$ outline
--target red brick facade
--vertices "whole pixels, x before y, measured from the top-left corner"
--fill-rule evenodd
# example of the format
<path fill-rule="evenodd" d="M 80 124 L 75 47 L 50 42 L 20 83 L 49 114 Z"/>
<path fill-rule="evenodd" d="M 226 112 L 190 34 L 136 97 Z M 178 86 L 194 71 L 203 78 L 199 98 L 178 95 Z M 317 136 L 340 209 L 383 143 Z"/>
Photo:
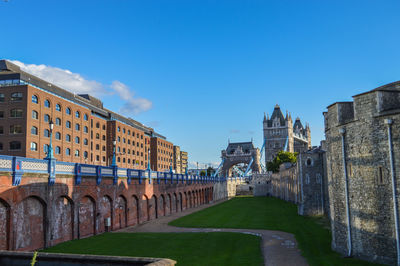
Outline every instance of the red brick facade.
<path fill-rule="evenodd" d="M 173 153 L 173 145 L 171 142 L 167 141 L 164 139 L 156 137 L 152 137 L 150 141 L 151 141 L 151 169 L 154 171 L 168 171 L 172 165 Z"/>
<path fill-rule="evenodd" d="M 136 179 L 128 186 L 125 179 L 120 179 L 117 185 L 113 185 L 113 179 L 103 178 L 101 185 L 96 185 L 96 178 L 83 177 L 81 185 L 75 185 L 73 176 L 57 176 L 57 183 L 49 187 L 47 183 L 48 175 L 28 174 L 23 177 L 20 185 L 16 187 L 11 186 L 12 178 L 7 174 L 3 173 L 0 177 L 0 237 L 0 249 L 11 250 L 33 250 L 54 245 L 61 242 L 93 235 L 134 225 L 202 204 L 210 202 L 213 198 L 213 183 L 201 183 L 183 184 L 174 180 L 172 185 L 169 179 L 166 185 L 163 181 L 149 184 L 148 179 L 143 179 L 141 183 Z M 110 218 L 110 227 L 107 227 L 107 218 Z"/>

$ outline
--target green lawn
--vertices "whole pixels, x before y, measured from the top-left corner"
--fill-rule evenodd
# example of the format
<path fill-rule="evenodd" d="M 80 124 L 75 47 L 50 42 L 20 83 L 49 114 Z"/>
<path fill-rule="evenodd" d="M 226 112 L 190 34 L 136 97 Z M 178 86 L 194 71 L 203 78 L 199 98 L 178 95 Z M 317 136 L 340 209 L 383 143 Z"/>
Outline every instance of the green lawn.
<path fill-rule="evenodd" d="M 84 239 L 65 242 L 53 247 L 43 250 L 43 252 L 84 254 L 124 256 L 169 258 L 177 261 L 179 265 L 262 265 L 263 261 L 260 246 L 260 238 L 256 236 L 236 233 L 214 232 L 216 233 L 108 233 Z"/>
<path fill-rule="evenodd" d="M 319 218 L 305 217 L 297 215 L 297 209 L 296 205 L 275 198 L 265 197 L 238 197 L 231 200 L 178 219 L 170 223 L 170 225 L 182 227 L 224 228 L 237 228 L 278 230 L 293 233 L 297 240 L 303 256 L 305 257 L 310 265 L 377 265 L 354 259 L 345 259 L 330 249 L 331 237 L 330 232 L 323 218 Z"/>

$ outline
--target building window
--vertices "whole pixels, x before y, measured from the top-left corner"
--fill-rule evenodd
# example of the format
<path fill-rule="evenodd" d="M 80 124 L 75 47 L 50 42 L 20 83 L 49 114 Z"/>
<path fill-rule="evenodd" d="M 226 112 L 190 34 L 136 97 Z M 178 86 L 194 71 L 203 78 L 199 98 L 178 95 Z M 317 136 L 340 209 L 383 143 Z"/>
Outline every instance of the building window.
<path fill-rule="evenodd" d="M 32 111 L 32 119 L 33 119 L 37 120 L 38 118 L 38 112 L 36 111 Z"/>
<path fill-rule="evenodd" d="M 32 126 L 31 130 L 31 134 L 34 135 L 38 135 L 38 128 L 34 126 Z"/>
<path fill-rule="evenodd" d="M 70 148 L 66 148 L 66 155 L 70 156 Z"/>
<path fill-rule="evenodd" d="M 104 124 L 102 127 L 103 130 L 106 130 L 106 126 Z"/>
<path fill-rule="evenodd" d="M 102 140 L 105 141 L 106 140 L 106 136 L 104 135 L 102 135 Z"/>
<path fill-rule="evenodd" d="M 102 162 L 105 162 L 105 156 L 102 157 Z"/>
<path fill-rule="evenodd" d="M 128 146 L 130 144 L 130 140 L 128 138 L 127 144 L 128 142 Z"/>
<path fill-rule="evenodd" d="M 75 157 L 79 157 L 79 152 L 80 154 L 79 150 L 75 150 Z"/>
<path fill-rule="evenodd" d="M 100 137 L 99 133 L 96 133 L 96 139 L 100 139 Z"/>
<path fill-rule="evenodd" d="M 10 117 L 13 118 L 22 118 L 23 116 L 23 110 L 21 109 L 12 109 L 10 112 Z"/>
<path fill-rule="evenodd" d="M 9 143 L 9 149 L 12 150 L 21 150 L 21 142 L 19 141 L 13 141 Z"/>
<path fill-rule="evenodd" d="M 47 114 L 45 114 L 44 117 L 44 122 L 47 122 L 47 124 L 50 120 L 50 116 Z"/>
<path fill-rule="evenodd" d="M 49 145 L 48 144 L 44 144 L 43 150 L 46 155 L 49 151 Z"/>
<path fill-rule="evenodd" d="M 128 130 L 128 135 L 132 134 L 131 133 L 129 129 Z"/>
<path fill-rule="evenodd" d="M 120 162 L 120 157 L 119 158 L 118 156 L 117 161 Z"/>
<path fill-rule="evenodd" d="M 118 142 L 121 142 L 121 138 L 119 136 L 118 138 Z"/>
<path fill-rule="evenodd" d="M 78 144 L 80 143 L 80 138 L 79 137 L 75 137 L 75 143 Z"/>
<path fill-rule="evenodd" d="M 46 108 L 50 108 L 50 101 L 49 100 L 45 100 L 44 105 Z"/>
<path fill-rule="evenodd" d="M 84 151 L 84 158 L 87 159 L 88 157 L 88 152 L 86 151 Z"/>
<path fill-rule="evenodd" d="M 119 153 L 121 151 L 120 147 L 118 147 L 117 150 Z"/>
<path fill-rule="evenodd" d="M 0 150 L 3 150 L 3 143 L 0 142 Z"/>
<path fill-rule="evenodd" d="M 56 132 L 55 137 L 56 140 L 61 140 L 61 133 L 60 132 Z"/>
<path fill-rule="evenodd" d="M 87 121 L 88 121 L 88 115 L 86 114 L 84 114 L 84 120 Z"/>
<path fill-rule="evenodd" d="M 66 121 L 66 128 L 71 128 L 71 122 L 70 121 Z"/>
<path fill-rule="evenodd" d="M 75 126 L 76 131 L 80 131 L 80 126 L 81 125 L 77 124 Z"/>
<path fill-rule="evenodd" d="M 100 161 L 100 156 L 98 155 L 96 155 L 96 161 Z"/>
<path fill-rule="evenodd" d="M 22 101 L 23 97 L 23 94 L 20 92 L 14 92 L 16 93 L 12 93 L 11 96 L 11 101 Z"/>
<path fill-rule="evenodd" d="M 66 113 L 67 115 L 71 115 L 71 110 L 68 106 L 66 109 Z"/>
<path fill-rule="evenodd" d="M 123 139 L 123 143 L 126 143 L 126 139 L 124 137 Z"/>
<path fill-rule="evenodd" d="M 117 131 L 120 132 L 120 127 L 119 128 L 118 126 Z"/>
<path fill-rule="evenodd" d="M 103 144 L 102 149 L 102 151 L 106 151 L 106 148 Z"/>
<path fill-rule="evenodd" d="M 10 128 L 10 134 L 22 134 L 22 126 L 20 125 L 11 125 Z"/>
<path fill-rule="evenodd" d="M 84 126 L 84 133 L 88 133 L 88 127 L 86 126 Z"/>
<path fill-rule="evenodd" d="M 126 132 L 124 127 L 123 130 L 124 135 Z"/>
<path fill-rule="evenodd" d="M 37 151 L 37 143 L 33 142 L 31 142 L 30 146 L 30 150 L 33 151 Z"/>
<path fill-rule="evenodd" d="M 100 125 L 98 121 L 96 124 L 96 128 L 100 128 Z"/>
<path fill-rule="evenodd" d="M 44 132 L 44 137 L 50 137 L 50 131 L 47 129 L 45 129 Z"/>
<path fill-rule="evenodd" d="M 36 95 L 32 95 L 32 103 L 38 104 L 38 97 Z"/>
<path fill-rule="evenodd" d="M 96 144 L 96 150 L 100 150 L 100 145 L 98 144 Z"/>
<path fill-rule="evenodd" d="M 61 152 L 61 148 L 58 146 L 56 146 L 55 150 L 55 154 L 60 154 Z"/>
<path fill-rule="evenodd" d="M 83 142 L 84 145 L 88 145 L 88 139 L 85 138 Z"/>
<path fill-rule="evenodd" d="M 71 141 L 71 137 L 68 133 L 66 136 L 66 141 L 69 142 Z"/>
<path fill-rule="evenodd" d="M 0 126 L 0 134 L 4 134 L 4 131 L 3 126 Z"/>
<path fill-rule="evenodd" d="M 77 111 L 75 113 L 76 118 L 80 118 L 80 113 L 81 112 Z"/>
<path fill-rule="evenodd" d="M 61 119 L 60 118 L 56 118 L 55 124 L 58 126 L 61 126 Z"/>
<path fill-rule="evenodd" d="M 2 93 L 0 93 L 0 102 L 4 102 L 5 100 L 5 95 Z"/>

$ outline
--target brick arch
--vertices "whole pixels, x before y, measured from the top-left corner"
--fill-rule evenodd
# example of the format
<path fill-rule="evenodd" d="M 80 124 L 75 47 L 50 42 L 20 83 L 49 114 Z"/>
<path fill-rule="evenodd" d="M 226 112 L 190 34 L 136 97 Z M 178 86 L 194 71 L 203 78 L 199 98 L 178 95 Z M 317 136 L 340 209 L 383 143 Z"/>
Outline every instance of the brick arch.
<path fill-rule="evenodd" d="M 125 196 L 121 194 L 116 199 L 114 208 L 115 212 L 115 226 L 114 224 L 115 229 L 121 229 L 125 227 L 127 227 L 128 221 L 128 207 L 127 200 Z"/>
<path fill-rule="evenodd" d="M 182 213 L 183 209 L 183 197 L 181 192 L 179 192 L 179 204 L 180 210 Z"/>
<path fill-rule="evenodd" d="M 188 194 L 185 190 L 184 194 L 185 202 L 185 209 L 189 208 L 188 207 Z"/>
<path fill-rule="evenodd" d="M 0 199 L 0 232 L 5 232 L 0 234 L 0 250 L 6 250 L 10 249 L 10 224 L 11 226 L 10 217 L 10 206 L 7 201 L 1 198 Z"/>
<path fill-rule="evenodd" d="M 175 204 L 174 209 L 175 207 L 175 212 L 176 212 L 180 211 L 178 210 L 178 206 L 179 200 L 176 193 L 174 191 Z"/>
<path fill-rule="evenodd" d="M 166 204 L 165 197 L 162 193 L 160 196 L 160 207 L 162 211 L 161 214 L 164 216 L 166 216 Z"/>
<path fill-rule="evenodd" d="M 167 201 L 169 213 L 170 215 L 172 212 L 172 200 L 171 195 L 169 192 L 167 195 Z"/>
<path fill-rule="evenodd" d="M 96 232 L 96 203 L 95 199 L 91 196 L 89 195 L 85 195 L 79 200 L 78 207 L 78 238 L 86 237 L 87 236 L 94 235 Z"/>
<path fill-rule="evenodd" d="M 140 222 L 140 208 L 139 199 L 135 194 L 133 195 L 132 196 L 132 201 L 133 201 L 132 205 L 132 209 L 134 209 L 129 213 L 132 213 L 134 223 L 132 224 L 139 224 Z"/>
<path fill-rule="evenodd" d="M 111 231 L 115 224 L 113 212 L 113 201 L 112 199 L 109 195 L 105 194 L 103 196 L 99 198 L 98 203 L 98 212 L 96 213 L 96 217 L 100 218 L 97 220 L 98 224 L 98 231 L 101 232 Z M 110 218 L 111 220 L 111 225 L 110 227 L 106 226 L 106 219 L 107 219 Z"/>
<path fill-rule="evenodd" d="M 46 237 L 46 225 L 45 225 L 47 217 L 47 205 L 45 201 L 41 198 L 37 196 L 30 196 L 25 198 L 17 204 L 14 210 L 13 215 L 14 234 L 15 240 L 15 249 L 20 251 L 37 249 L 42 248 L 47 246 Z"/>
<path fill-rule="evenodd" d="M 150 217 L 153 218 L 157 219 L 159 216 L 159 211 L 158 213 L 159 206 L 158 202 L 158 198 L 155 194 L 151 197 L 150 210 Z"/>
<path fill-rule="evenodd" d="M 56 199 L 52 205 L 52 210 L 54 222 L 50 228 L 51 232 L 52 245 L 54 245 L 61 242 L 70 240 L 74 239 L 74 202 L 69 196 L 65 195 L 61 195 Z"/>
<path fill-rule="evenodd" d="M 188 196 L 187 208 L 191 208 L 192 206 L 192 194 L 190 190 L 187 194 Z"/>
<path fill-rule="evenodd" d="M 146 206 L 143 208 L 141 208 L 144 213 L 142 216 L 143 217 L 145 217 L 146 221 L 149 221 L 150 219 L 150 208 L 149 197 L 148 199 L 147 195 L 143 195 L 142 198 L 142 203 Z"/>

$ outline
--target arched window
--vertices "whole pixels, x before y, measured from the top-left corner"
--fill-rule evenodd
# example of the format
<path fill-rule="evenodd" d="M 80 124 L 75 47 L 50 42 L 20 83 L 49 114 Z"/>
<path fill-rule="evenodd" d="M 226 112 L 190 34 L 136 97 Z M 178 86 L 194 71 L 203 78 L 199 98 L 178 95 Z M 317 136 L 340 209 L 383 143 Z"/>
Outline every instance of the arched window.
<path fill-rule="evenodd" d="M 79 157 L 79 152 L 80 154 L 79 150 L 75 150 L 75 157 Z"/>
<path fill-rule="evenodd" d="M 56 140 L 61 140 L 61 133 L 60 132 L 56 132 L 55 137 Z"/>
<path fill-rule="evenodd" d="M 30 150 L 33 151 L 37 151 L 37 143 L 35 142 L 31 142 L 30 146 Z"/>
<path fill-rule="evenodd" d="M 10 100 L 13 101 L 22 101 L 23 97 L 23 93 L 21 92 L 14 92 L 16 93 L 12 93 L 11 96 Z"/>
<path fill-rule="evenodd" d="M 33 110 L 32 113 L 32 119 L 38 120 L 36 119 L 38 119 L 38 112 Z"/>
<path fill-rule="evenodd" d="M 96 139 L 99 139 L 100 137 L 99 133 L 96 133 Z"/>
<path fill-rule="evenodd" d="M 84 114 L 84 120 L 87 121 L 88 121 L 88 115 L 86 114 Z"/>
<path fill-rule="evenodd" d="M 83 145 L 88 145 L 88 139 L 85 138 L 83 142 L 85 144 Z"/>
<path fill-rule="evenodd" d="M 45 114 L 44 117 L 44 122 L 47 122 L 47 124 L 50 120 L 50 116 L 47 114 Z"/>
<path fill-rule="evenodd" d="M 106 149 L 104 145 L 102 147 L 103 152 L 104 151 L 106 151 Z"/>
<path fill-rule="evenodd" d="M 71 137 L 68 133 L 66 136 L 66 141 L 69 142 L 71 141 Z"/>
<path fill-rule="evenodd" d="M 70 148 L 66 148 L 66 155 L 69 156 L 70 156 Z"/>
<path fill-rule="evenodd" d="M 124 135 L 126 131 L 124 127 L 123 130 Z"/>
<path fill-rule="evenodd" d="M 44 105 L 45 106 L 43 107 L 50 108 L 50 101 L 49 100 L 45 100 Z"/>
<path fill-rule="evenodd" d="M 19 141 L 13 141 L 9 143 L 9 149 L 12 150 L 21 150 L 21 142 Z"/>
<path fill-rule="evenodd" d="M 118 126 L 117 131 L 120 132 L 120 127 L 119 128 Z"/>
<path fill-rule="evenodd" d="M 87 159 L 88 157 L 88 152 L 86 151 L 84 151 L 84 158 Z"/>
<path fill-rule="evenodd" d="M 76 118 L 80 118 L 80 113 L 81 112 L 77 111 L 75 113 Z"/>
<path fill-rule="evenodd" d="M 61 150 L 62 149 L 58 146 L 56 146 L 55 149 L 55 154 L 60 154 Z"/>
<path fill-rule="evenodd" d="M 71 122 L 70 121 L 66 121 L 66 126 L 67 128 L 71 128 Z"/>
<path fill-rule="evenodd" d="M 98 144 L 96 144 L 96 150 L 99 150 L 100 149 L 100 145 Z"/>
<path fill-rule="evenodd" d="M 61 119 L 60 118 L 56 118 L 55 124 L 58 126 L 61 126 Z"/>
<path fill-rule="evenodd" d="M 75 143 L 79 144 L 80 142 L 80 138 L 79 137 L 75 137 Z"/>
<path fill-rule="evenodd" d="M 98 121 L 96 124 L 96 128 L 100 128 L 100 123 Z"/>
<path fill-rule="evenodd" d="M 129 129 L 128 130 L 128 135 L 132 134 L 131 133 Z"/>
<path fill-rule="evenodd" d="M 38 135 L 38 128 L 34 126 L 32 126 L 31 130 L 31 134 L 34 135 Z"/>
<path fill-rule="evenodd" d="M 44 132 L 44 137 L 50 137 L 50 133 L 48 129 L 45 129 Z"/>
<path fill-rule="evenodd" d="M 61 105 L 60 104 L 56 104 L 56 111 L 60 111 L 61 113 Z"/>
<path fill-rule="evenodd" d="M 88 127 L 86 126 L 84 126 L 84 133 L 88 133 Z"/>
<path fill-rule="evenodd" d="M 102 127 L 103 130 L 106 130 L 106 126 L 104 124 Z"/>
<path fill-rule="evenodd" d="M 102 140 L 104 140 L 105 142 L 106 139 L 105 135 L 102 135 Z"/>
<path fill-rule="evenodd" d="M 10 117 L 13 118 L 22 118 L 23 116 L 23 110 L 21 109 L 11 109 L 10 112 Z"/>
<path fill-rule="evenodd" d="M 32 103 L 38 104 L 38 97 L 36 95 L 32 95 Z"/>
<path fill-rule="evenodd" d="M 68 106 L 66 109 L 66 114 L 69 115 L 71 114 L 71 110 Z"/>
<path fill-rule="evenodd" d="M 76 131 L 80 131 L 80 125 L 77 123 L 75 126 Z"/>

